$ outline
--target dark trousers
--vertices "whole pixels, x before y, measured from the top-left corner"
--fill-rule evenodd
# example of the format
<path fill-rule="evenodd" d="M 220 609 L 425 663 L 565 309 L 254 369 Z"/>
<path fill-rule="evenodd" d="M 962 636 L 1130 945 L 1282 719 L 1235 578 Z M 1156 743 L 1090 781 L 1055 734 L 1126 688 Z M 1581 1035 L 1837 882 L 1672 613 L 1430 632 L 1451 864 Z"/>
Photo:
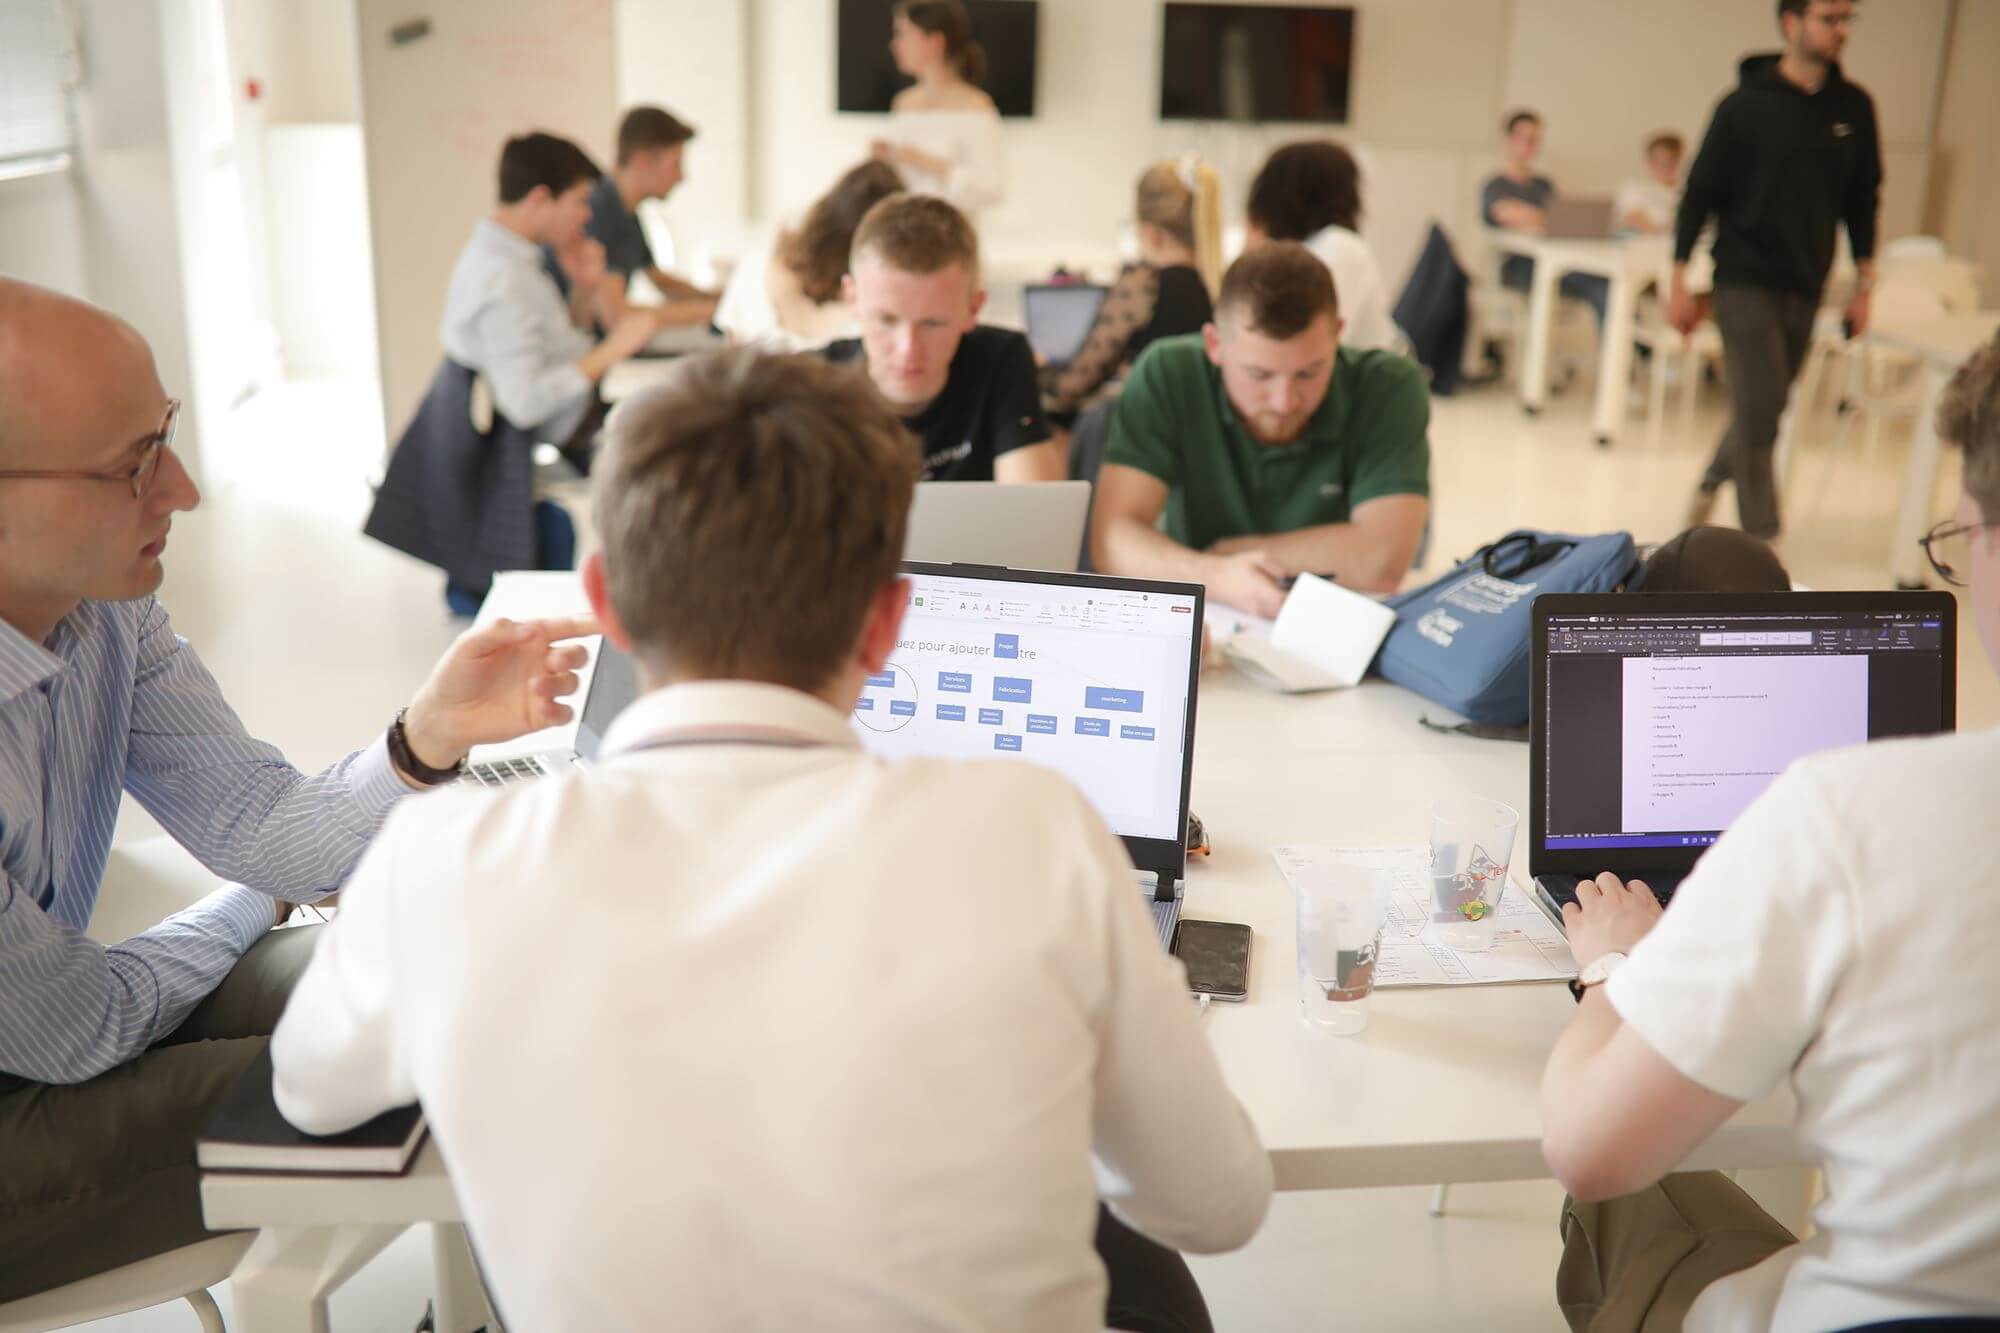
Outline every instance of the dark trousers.
<path fill-rule="evenodd" d="M 1600 274 L 1565 273 L 1558 281 L 1558 290 L 1562 296 L 1583 301 L 1591 306 L 1601 330 L 1605 322 L 1608 304 L 1609 280 Z M 1511 255 L 1502 260 L 1499 280 L 1504 288 L 1524 292 L 1529 290 L 1534 269 L 1534 261 L 1523 255 Z"/>
<path fill-rule="evenodd" d="M 1701 483 L 1704 490 L 1713 491 L 1726 481 L 1734 481 L 1743 530 L 1761 538 L 1776 537 L 1781 527 L 1773 463 L 1778 426 L 1793 383 L 1809 350 L 1818 304 L 1815 297 L 1750 287 L 1720 286 L 1714 292 L 1714 315 L 1721 337 L 1733 416 Z"/>
<path fill-rule="evenodd" d="M 0 1099 L 0 1300 L 12 1300 L 200 1241 L 211 1234 L 202 1224 L 194 1143 L 217 1103 L 266 1043 L 316 942 L 317 926 L 270 932 L 246 953 L 219 988 L 198 1006 L 175 1032 L 132 1061 L 75 1086 L 13 1082 Z"/>
<path fill-rule="evenodd" d="M 1110 1281 L 1105 1320 L 1107 1328 L 1125 1333 L 1213 1333 L 1213 1325 L 1199 1288 L 1182 1257 L 1124 1225 L 1101 1204 L 1095 1244 Z"/>
<path fill-rule="evenodd" d="M 536 501 L 533 514 L 538 546 L 538 568 L 546 570 L 568 570 L 575 567 L 576 533 L 574 522 L 567 511 L 553 500 Z M 467 618 L 476 616 L 485 595 L 484 591 L 469 588 L 448 578 L 445 595 L 447 606 L 453 615 Z"/>

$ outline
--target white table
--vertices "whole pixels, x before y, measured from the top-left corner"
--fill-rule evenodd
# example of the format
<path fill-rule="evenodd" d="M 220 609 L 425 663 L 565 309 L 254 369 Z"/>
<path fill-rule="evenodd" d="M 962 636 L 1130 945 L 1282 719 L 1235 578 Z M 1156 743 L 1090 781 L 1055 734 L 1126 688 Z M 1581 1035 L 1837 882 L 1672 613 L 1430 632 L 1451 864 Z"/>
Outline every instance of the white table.
<path fill-rule="evenodd" d="M 1185 907 L 1190 916 L 1250 923 L 1255 933 L 1248 1000 L 1212 1006 L 1205 1022 L 1226 1076 L 1271 1150 L 1279 1189 L 1349 1188 L 1548 1178 L 1540 1151 L 1539 1082 L 1543 1063 L 1574 1007 L 1562 984 L 1379 992 L 1365 1033 L 1346 1039 L 1307 1029 L 1301 1021 L 1296 978 L 1293 905 L 1268 851 L 1280 843 L 1369 844 L 1424 841 L 1429 801 L 1438 796 L 1477 793 L 1527 809 L 1527 747 L 1430 733 L 1417 723 L 1421 713 L 1445 720 L 1444 711 L 1382 681 L 1319 696 L 1280 696 L 1261 691 L 1230 670 L 1216 670 L 1202 680 L 1192 804 L 1210 832 L 1214 856 L 1191 866 Z M 434 1145 L 406 1179 L 358 1181 L 207 1176 L 202 1197 L 210 1226 L 268 1227 L 235 1279 L 240 1328 L 318 1330 L 311 1313 L 329 1289 L 409 1222 L 460 1218 Z M 1687 1160 L 1690 1168 L 1808 1166 L 1790 1131 L 1794 1103 L 1782 1093 L 1747 1107 Z M 550 609 L 548 575 L 519 585 Z M 493 596 L 507 601 L 509 584 L 497 584 Z"/>
<path fill-rule="evenodd" d="M 1939 463 L 1940 442 L 1936 429 L 1936 411 L 1941 394 L 1958 367 L 2000 330 L 2000 310 L 1950 315 L 1914 324 L 1872 328 L 1864 335 L 1865 342 L 1916 356 L 1922 362 L 1923 388 L 1918 422 L 1908 456 L 1902 494 L 1889 557 L 1890 571 L 1899 587 L 1922 587 L 1928 567 L 1918 545 L 1932 517 Z"/>
<path fill-rule="evenodd" d="M 1488 243 L 1504 254 L 1525 256 L 1533 263 L 1520 391 L 1524 409 L 1537 414 L 1547 400 L 1549 351 L 1560 278 L 1570 272 L 1603 276 L 1610 286 L 1601 337 L 1593 420 L 1594 439 L 1601 445 L 1611 445 L 1624 421 L 1639 292 L 1664 272 L 1672 251 L 1668 237 L 1645 236 L 1611 240 L 1556 239 L 1493 228 L 1487 230 Z"/>

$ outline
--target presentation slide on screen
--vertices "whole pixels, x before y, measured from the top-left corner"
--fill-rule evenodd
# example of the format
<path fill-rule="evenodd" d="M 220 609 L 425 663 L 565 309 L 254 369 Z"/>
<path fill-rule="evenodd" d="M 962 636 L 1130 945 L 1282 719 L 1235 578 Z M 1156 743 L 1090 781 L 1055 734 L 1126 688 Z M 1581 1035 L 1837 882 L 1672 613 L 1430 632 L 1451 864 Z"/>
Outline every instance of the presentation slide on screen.
<path fill-rule="evenodd" d="M 1114 831 L 1127 836 L 1173 839 L 1177 834 L 1192 620 L 1163 608 L 1147 617 L 1159 622 L 1155 633 L 1138 619 L 1087 628 L 1072 624 L 999 623 L 961 616 L 955 602 L 938 613 L 912 606 L 896 651 L 884 670 L 867 681 L 853 717 L 866 747 L 881 755 L 965 758 L 1019 757 L 1056 768 L 1084 791 Z"/>
<path fill-rule="evenodd" d="M 1625 833 L 1724 829 L 1797 758 L 1828 748 L 1863 743 L 1867 739 L 1868 659 L 1864 656 L 1771 655 L 1765 656 L 1634 657 L 1623 662 L 1622 820 Z"/>

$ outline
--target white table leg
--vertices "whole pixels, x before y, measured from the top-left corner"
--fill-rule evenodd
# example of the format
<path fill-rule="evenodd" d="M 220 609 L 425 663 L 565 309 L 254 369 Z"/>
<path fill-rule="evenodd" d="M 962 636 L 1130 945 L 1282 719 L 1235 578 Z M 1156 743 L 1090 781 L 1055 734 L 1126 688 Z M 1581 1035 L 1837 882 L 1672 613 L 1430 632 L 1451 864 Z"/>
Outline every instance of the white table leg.
<path fill-rule="evenodd" d="M 328 1294 L 396 1239 L 403 1225 L 264 1228 L 231 1277 L 234 1328 L 240 1333 L 330 1333 L 326 1301 Z"/>
<path fill-rule="evenodd" d="M 1601 447 L 1612 444 L 1624 420 L 1636 323 L 1637 284 L 1629 271 L 1621 267 L 1618 272 L 1610 276 L 1606 315 L 1602 329 L 1594 419 L 1595 440 Z"/>
<path fill-rule="evenodd" d="M 490 1308 L 470 1247 L 466 1229 L 462 1224 L 439 1222 L 432 1225 L 432 1246 L 435 1280 L 434 1316 L 437 1333 L 471 1333 L 483 1327 L 493 1327 L 497 1322 Z"/>
<path fill-rule="evenodd" d="M 1924 381 L 1922 403 L 1915 434 L 1911 441 L 1900 507 L 1889 557 L 1890 572 L 1897 586 L 1921 586 L 1926 565 L 1918 543 L 1931 519 L 1939 464 L 1940 443 L 1936 430 L 1936 408 L 1951 373 L 1926 362 L 1923 372 Z"/>
<path fill-rule="evenodd" d="M 1539 412 L 1547 398 L 1550 348 L 1559 274 L 1554 266 L 1537 257 L 1532 261 L 1534 266 L 1530 286 L 1526 344 L 1520 388 L 1524 408 L 1531 413 Z"/>

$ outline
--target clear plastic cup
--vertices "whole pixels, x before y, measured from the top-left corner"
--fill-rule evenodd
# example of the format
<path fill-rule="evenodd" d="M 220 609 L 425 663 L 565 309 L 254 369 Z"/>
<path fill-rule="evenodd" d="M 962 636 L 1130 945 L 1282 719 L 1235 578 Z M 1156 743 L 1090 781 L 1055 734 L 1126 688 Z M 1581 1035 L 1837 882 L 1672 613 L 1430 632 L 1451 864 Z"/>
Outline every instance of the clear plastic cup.
<path fill-rule="evenodd" d="M 1299 983 L 1303 1018 L 1312 1027 L 1339 1035 L 1357 1034 L 1365 1027 L 1379 949 L 1394 882 L 1388 871 L 1336 864 L 1321 881 L 1299 885 L 1296 892 Z"/>
<path fill-rule="evenodd" d="M 1430 871 L 1433 893 L 1430 933 L 1437 942 L 1465 952 L 1481 952 L 1491 949 L 1495 932 L 1495 917 L 1506 882 L 1519 816 L 1511 807 L 1488 799 L 1444 800 L 1433 804 L 1430 849 Z"/>

